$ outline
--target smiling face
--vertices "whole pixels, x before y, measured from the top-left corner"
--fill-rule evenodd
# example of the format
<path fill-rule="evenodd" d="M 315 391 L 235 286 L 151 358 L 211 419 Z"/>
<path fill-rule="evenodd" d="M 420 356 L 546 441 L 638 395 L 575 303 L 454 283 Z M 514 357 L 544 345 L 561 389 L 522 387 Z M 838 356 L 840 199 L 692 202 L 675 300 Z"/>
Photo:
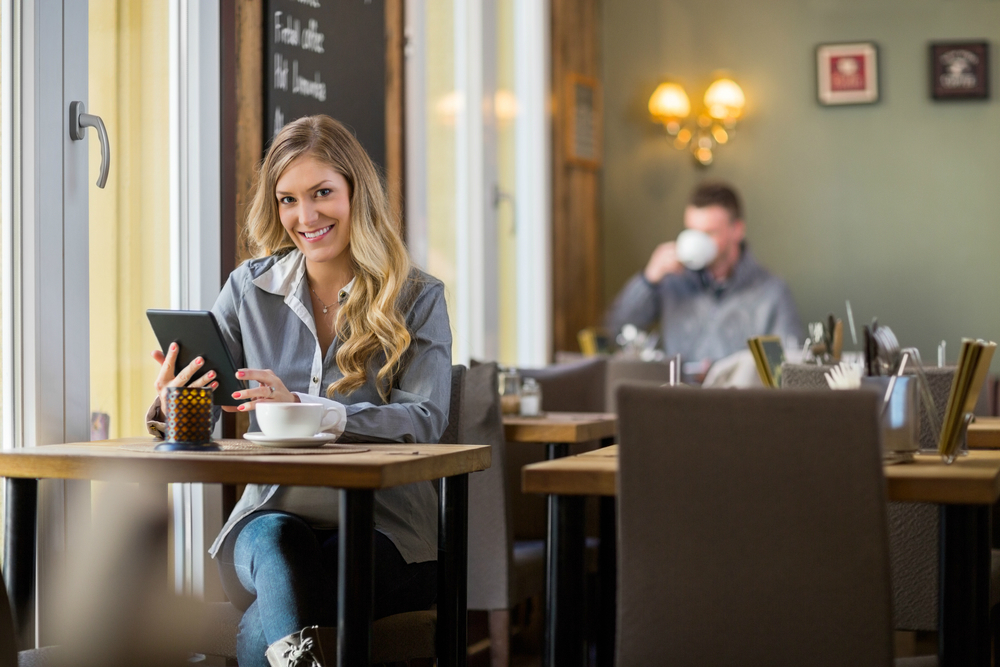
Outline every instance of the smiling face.
<path fill-rule="evenodd" d="M 686 228 L 699 230 L 710 236 L 719 248 L 715 259 L 707 268 L 716 278 L 721 280 L 729 277 L 739 260 L 741 252 L 741 244 L 745 237 L 745 223 L 741 220 L 732 220 L 729 212 L 723 206 L 712 205 L 704 207 L 688 206 L 685 211 L 684 222 Z"/>
<path fill-rule="evenodd" d="M 292 161 L 277 180 L 275 190 L 280 220 L 285 230 L 308 262 L 316 263 L 349 261 L 351 225 L 350 212 L 350 188 L 344 176 L 312 155 L 307 153 Z"/>

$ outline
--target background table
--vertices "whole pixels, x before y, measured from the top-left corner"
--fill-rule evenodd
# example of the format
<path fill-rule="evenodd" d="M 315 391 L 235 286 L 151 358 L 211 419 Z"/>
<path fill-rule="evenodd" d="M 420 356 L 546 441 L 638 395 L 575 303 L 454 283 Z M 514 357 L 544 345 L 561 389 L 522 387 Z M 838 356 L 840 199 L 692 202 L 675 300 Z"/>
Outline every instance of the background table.
<path fill-rule="evenodd" d="M 586 592 L 584 570 L 585 516 L 585 497 L 552 494 L 547 497 L 548 513 L 546 536 L 546 613 L 544 665 L 581 664 L 586 650 L 581 631 L 585 624 Z M 617 416 L 612 413 L 587 413 L 549 412 L 539 417 L 504 416 L 505 437 L 508 442 L 546 444 L 548 461 L 568 456 L 570 445 L 598 440 L 602 448 L 612 445 L 617 432 Z M 599 564 L 610 558 L 613 570 L 615 527 L 615 500 L 602 498 L 599 504 L 600 543 L 598 557 Z M 614 588 L 604 584 L 600 592 L 600 612 L 606 614 L 605 597 L 614 597 Z M 613 623 L 613 616 L 599 618 L 598 632 L 606 631 L 609 619 Z M 599 647 L 605 647 L 608 641 L 598 641 Z M 606 664 L 602 658 L 598 664 Z"/>
<path fill-rule="evenodd" d="M 967 441 L 970 449 L 1000 449 L 1000 417 L 983 417 L 977 416 L 974 422 L 968 426 L 968 432 Z"/>
<path fill-rule="evenodd" d="M 1000 451 L 973 451 L 948 466 L 937 455 L 918 455 L 913 463 L 884 466 L 887 485 L 887 500 L 911 502 L 927 502 L 941 505 L 941 588 L 939 616 L 939 662 L 942 667 L 985 667 L 990 664 L 989 600 L 990 590 L 990 509 L 1000 496 Z M 613 446 L 572 457 L 525 466 L 522 472 L 522 488 L 524 492 L 562 495 L 566 496 L 597 495 L 612 497 L 616 494 L 618 463 L 618 446 Z M 601 570 L 602 579 L 610 573 Z"/>
<path fill-rule="evenodd" d="M 617 416 L 612 413 L 589 413 L 549 412 L 537 417 L 523 417 L 516 415 L 503 415 L 505 438 L 508 442 L 545 444 L 548 448 L 547 459 L 553 459 L 565 456 L 569 453 L 569 445 L 598 440 L 605 446 L 612 444 L 617 430 Z"/>
<path fill-rule="evenodd" d="M 120 446 L 159 442 L 150 437 L 106 441 L 55 445 L 0 452 L 0 476 L 8 477 L 4 575 L 18 622 L 23 622 L 33 594 L 38 478 L 133 481 L 162 484 L 180 482 L 238 484 L 271 483 L 340 488 L 341 522 L 339 528 L 343 555 L 338 564 L 338 665 L 369 664 L 372 616 L 373 516 L 375 490 L 439 478 L 439 569 L 448 575 L 439 578 L 438 627 L 439 664 L 466 664 L 467 474 L 490 467 L 490 447 L 477 445 L 361 444 L 366 453 L 241 455 L 181 452 L 139 452 L 124 449 Z"/>

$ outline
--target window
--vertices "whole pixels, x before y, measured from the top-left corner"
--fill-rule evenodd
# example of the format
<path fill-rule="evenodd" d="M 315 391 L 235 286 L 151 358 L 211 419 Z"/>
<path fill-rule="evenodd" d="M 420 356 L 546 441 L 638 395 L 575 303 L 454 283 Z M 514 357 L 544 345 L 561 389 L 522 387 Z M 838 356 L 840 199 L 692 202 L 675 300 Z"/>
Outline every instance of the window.
<path fill-rule="evenodd" d="M 89 185 L 90 249 L 90 390 L 93 439 L 134 436 L 146 434 L 143 416 L 152 399 L 157 367 L 148 354 L 158 346 L 144 314 L 146 309 L 171 307 L 170 176 L 170 87 L 168 3 L 122 3 L 115 0 L 89 0 L 89 98 L 105 122 L 110 139 L 112 172 L 105 189 L 97 188 L 92 178 Z M 98 141 L 89 140 L 90 175 L 99 173 L 101 155 Z"/>

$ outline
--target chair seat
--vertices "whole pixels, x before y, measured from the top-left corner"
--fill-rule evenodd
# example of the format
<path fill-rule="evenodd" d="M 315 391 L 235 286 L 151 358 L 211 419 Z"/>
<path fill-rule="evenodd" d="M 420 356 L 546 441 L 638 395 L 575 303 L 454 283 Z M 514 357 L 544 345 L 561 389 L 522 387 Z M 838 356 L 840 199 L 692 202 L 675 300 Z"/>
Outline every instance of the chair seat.
<path fill-rule="evenodd" d="M 434 658 L 436 654 L 435 640 L 436 636 L 436 610 L 430 610 L 400 613 L 375 621 L 372 633 L 372 662 L 376 664 L 400 662 L 421 658 Z M 208 603 L 205 618 L 205 632 L 200 649 L 203 654 L 236 658 L 236 638 L 242 612 L 229 602 L 219 603 Z M 319 628 L 319 636 L 326 653 L 335 654 L 337 640 L 337 628 Z M 19 655 L 19 667 L 42 667 L 45 662 L 23 662 Z"/>
<path fill-rule="evenodd" d="M 436 610 L 426 610 L 396 614 L 376 621 L 373 626 L 372 655 L 373 664 L 404 662 L 413 659 L 436 657 L 436 629 L 437 617 Z"/>

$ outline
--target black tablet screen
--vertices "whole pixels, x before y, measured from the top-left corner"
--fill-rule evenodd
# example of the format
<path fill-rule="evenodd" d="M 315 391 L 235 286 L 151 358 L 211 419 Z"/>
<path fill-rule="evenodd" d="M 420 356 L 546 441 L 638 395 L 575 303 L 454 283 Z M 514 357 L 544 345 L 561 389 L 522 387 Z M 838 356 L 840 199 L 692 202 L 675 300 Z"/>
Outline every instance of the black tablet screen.
<path fill-rule="evenodd" d="M 213 314 L 209 311 L 165 310 L 149 309 L 146 313 L 162 350 L 166 354 L 170 344 L 176 342 L 179 346 L 179 353 L 174 372 L 180 371 L 200 355 L 205 361 L 203 368 L 195 374 L 196 378 L 211 370 L 216 371 L 219 386 L 213 393 L 213 404 L 234 406 L 244 402 L 231 397 L 233 393 L 247 388 L 246 383 L 237 379 L 235 375 L 237 368 Z"/>

